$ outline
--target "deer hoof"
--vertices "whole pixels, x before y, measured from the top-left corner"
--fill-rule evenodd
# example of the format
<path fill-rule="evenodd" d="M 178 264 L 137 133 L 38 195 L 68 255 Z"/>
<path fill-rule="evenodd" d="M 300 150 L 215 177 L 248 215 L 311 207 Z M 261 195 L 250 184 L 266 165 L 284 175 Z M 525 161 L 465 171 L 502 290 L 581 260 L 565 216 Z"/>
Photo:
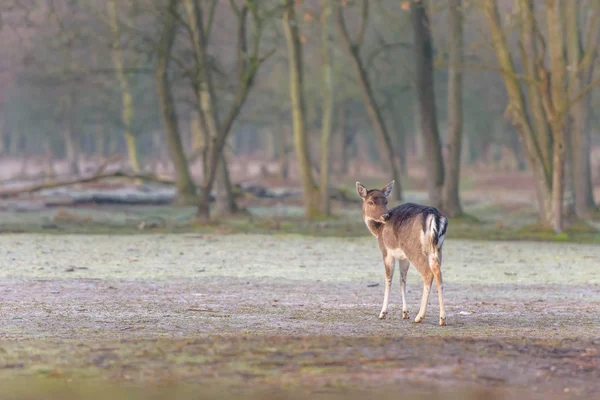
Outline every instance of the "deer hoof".
<path fill-rule="evenodd" d="M 418 314 L 414 321 L 416 323 L 420 323 L 423 319 L 423 317 L 419 315 Z"/>
<path fill-rule="evenodd" d="M 379 316 L 379 319 L 385 319 L 387 315 L 387 311 L 382 311 Z"/>
<path fill-rule="evenodd" d="M 439 325 L 442 326 L 446 326 L 446 319 L 444 318 L 440 318 L 440 320 Z"/>
<path fill-rule="evenodd" d="M 403 311 L 403 315 L 402 313 L 403 317 L 401 318 L 405 319 L 409 319 L 409 315 L 408 311 Z"/>

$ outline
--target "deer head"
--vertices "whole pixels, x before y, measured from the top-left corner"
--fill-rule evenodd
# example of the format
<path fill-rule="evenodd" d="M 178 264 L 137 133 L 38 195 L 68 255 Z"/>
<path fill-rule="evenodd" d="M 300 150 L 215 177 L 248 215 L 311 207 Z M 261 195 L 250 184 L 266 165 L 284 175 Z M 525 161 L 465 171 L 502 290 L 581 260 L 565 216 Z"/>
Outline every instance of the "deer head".
<path fill-rule="evenodd" d="M 367 190 L 360 182 L 356 182 L 356 188 L 357 192 L 363 201 L 362 211 L 364 220 L 367 224 L 371 220 L 378 222 L 383 223 L 387 220 L 388 213 L 387 204 L 388 202 L 387 197 L 391 194 L 395 181 L 392 181 L 380 190 L 376 189 Z"/>

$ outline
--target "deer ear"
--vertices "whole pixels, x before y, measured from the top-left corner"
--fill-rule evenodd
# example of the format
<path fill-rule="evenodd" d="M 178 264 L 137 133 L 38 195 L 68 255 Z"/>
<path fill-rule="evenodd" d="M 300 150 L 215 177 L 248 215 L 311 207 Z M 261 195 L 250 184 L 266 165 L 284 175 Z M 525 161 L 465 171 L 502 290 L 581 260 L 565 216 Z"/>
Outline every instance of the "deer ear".
<path fill-rule="evenodd" d="M 356 190 L 360 197 L 364 199 L 367 195 L 367 190 L 361 183 L 357 181 L 356 184 Z"/>
<path fill-rule="evenodd" d="M 395 181 L 393 180 L 385 186 L 382 190 L 382 191 L 386 197 L 390 195 L 392 191 Z"/>

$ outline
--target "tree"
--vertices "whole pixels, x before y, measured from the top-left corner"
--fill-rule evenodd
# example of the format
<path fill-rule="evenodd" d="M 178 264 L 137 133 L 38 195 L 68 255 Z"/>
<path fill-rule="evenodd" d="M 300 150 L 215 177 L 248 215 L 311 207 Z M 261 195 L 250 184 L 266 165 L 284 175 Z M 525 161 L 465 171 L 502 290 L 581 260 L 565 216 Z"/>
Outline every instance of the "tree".
<path fill-rule="evenodd" d="M 204 12 L 201 2 L 197 0 L 183 0 L 185 7 L 194 56 L 195 74 L 192 75 L 192 84 L 196 98 L 199 116 L 203 130 L 209 136 L 205 144 L 205 151 L 209 151 L 212 141 L 218 137 L 220 126 L 216 95 L 211 71 L 212 66 L 208 60 L 207 47 L 217 2 L 216 0 L 211 0 L 207 27 L 204 26 Z M 220 154 L 215 178 L 217 182 L 217 206 L 221 214 L 231 214 L 237 212 L 237 206 L 234 199 L 224 154 Z M 204 160 L 204 176 L 211 174 L 208 160 Z M 208 204 L 201 204 L 201 209 L 208 211 Z M 208 214 L 202 214 L 201 219 L 208 219 Z M 247 10 L 244 6 L 243 12 L 245 17 Z M 205 152 L 205 158 L 209 154 Z"/>
<path fill-rule="evenodd" d="M 122 47 L 120 42 L 121 38 L 118 17 L 118 10 L 116 0 L 108 0 L 106 4 L 107 8 L 112 37 L 112 44 L 111 49 L 113 62 L 116 72 L 122 99 L 122 122 L 124 129 L 124 133 L 129 161 L 134 172 L 140 172 L 139 156 L 136 137 L 133 131 L 132 126 L 134 115 L 134 108 L 132 90 L 130 82 L 125 71 L 125 61 Z"/>
<path fill-rule="evenodd" d="M 60 115 L 64 122 L 64 130 L 65 154 L 69 164 L 69 171 L 77 175 L 80 173 L 79 162 L 79 146 L 78 139 L 75 132 L 75 119 L 76 99 L 76 95 L 73 88 L 69 88 L 67 93 L 59 100 L 60 108 Z"/>
<path fill-rule="evenodd" d="M 422 0 L 416 0 L 412 2 L 411 10 L 412 24 L 414 36 L 414 51 L 416 65 L 415 82 L 417 92 L 421 129 L 423 141 L 426 165 L 428 174 L 427 180 L 429 200 L 432 206 L 442 209 L 442 190 L 444 183 L 444 167 L 439 136 L 434 86 L 433 41 L 426 7 Z"/>
<path fill-rule="evenodd" d="M 295 11 L 294 0 L 284 0 L 283 23 L 288 51 L 289 91 L 292 109 L 292 119 L 294 142 L 300 176 L 303 188 L 303 199 L 306 219 L 313 219 L 318 213 L 318 204 L 319 196 L 318 189 L 313 176 L 305 125 L 306 115 L 306 109 L 304 95 L 304 86 L 303 67 L 302 46 Z"/>
<path fill-rule="evenodd" d="M 204 27 L 203 10 L 200 0 L 185 0 L 188 19 L 192 34 L 193 51 L 196 64 L 196 78 L 193 86 L 199 100 L 200 114 L 204 120 L 210 137 L 206 153 L 208 159 L 205 163 L 206 169 L 203 175 L 202 190 L 197 215 L 200 220 L 207 220 L 210 216 L 210 196 L 215 180 L 219 164 L 223 158 L 223 150 L 231 129 L 243 106 L 254 83 L 254 79 L 261 65 L 273 52 L 268 53 L 264 56 L 260 56 L 260 45 L 265 19 L 270 17 L 272 11 L 259 8 L 260 0 L 245 0 L 243 5 L 240 9 L 232 0 L 231 5 L 238 19 L 237 64 L 237 84 L 233 100 L 222 122 L 217 112 L 218 99 L 216 94 L 207 51 L 208 40 L 207 33 L 211 31 Z M 254 26 L 250 50 L 248 49 L 247 30 L 247 21 L 249 13 Z M 222 170 L 223 175 L 227 176 L 226 170 Z M 227 167 L 223 161 L 221 168 Z"/>
<path fill-rule="evenodd" d="M 360 86 L 363 102 L 370 120 L 372 126 L 378 138 L 379 153 L 383 156 L 387 157 L 387 163 L 386 167 L 390 169 L 392 178 L 396 183 L 394 186 L 396 200 L 402 200 L 402 191 L 400 183 L 400 173 L 396 161 L 393 143 L 384 120 L 379 106 L 376 101 L 366 68 L 365 68 L 360 54 L 361 46 L 364 40 L 369 12 L 368 0 L 362 0 L 360 26 L 355 41 L 352 40 L 347 29 L 342 7 L 339 1 L 336 3 L 335 10 L 338 29 L 344 48 L 350 58 Z"/>
<path fill-rule="evenodd" d="M 448 114 L 447 161 L 444 169 L 443 204 L 443 210 L 449 217 L 455 217 L 463 213 L 459 196 L 460 166 L 462 142 L 462 115 L 463 111 L 462 80 L 463 50 L 463 36 L 461 0 L 449 0 L 449 57 L 448 80 L 448 98 L 447 102 Z"/>
<path fill-rule="evenodd" d="M 564 32 L 565 25 L 562 20 L 565 10 L 562 2 L 547 0 L 545 5 L 547 32 L 545 37 L 536 20 L 533 0 L 518 0 L 518 11 L 521 57 L 526 76 L 517 75 L 514 56 L 511 52 L 501 23 L 497 4 L 495 0 L 486 0 L 482 3 L 484 13 L 487 19 L 496 56 L 501 69 L 509 100 L 506 114 L 510 117 L 518 132 L 526 150 L 528 162 L 533 171 L 538 199 L 538 210 L 541 223 L 550 227 L 559 234 L 564 229 L 563 212 L 565 153 L 565 129 L 567 112 L 598 82 L 593 82 L 581 90 L 568 93 L 567 86 L 567 64 L 565 60 Z M 529 92 L 524 95 L 522 81 Z M 549 63 L 545 63 L 547 47 Z"/>
<path fill-rule="evenodd" d="M 330 44 L 330 22 L 332 11 L 332 7 L 331 0 L 324 0 L 322 8 L 322 13 L 321 17 L 322 27 L 321 38 L 323 70 L 323 100 L 322 123 L 321 146 L 320 180 L 321 196 L 321 212 L 325 215 L 331 214 L 330 205 L 329 186 L 330 160 L 330 147 L 329 143 L 333 126 L 333 110 L 334 106 L 333 89 L 334 87 L 333 80 Z"/>
<path fill-rule="evenodd" d="M 79 138 L 75 131 L 76 127 L 76 121 L 77 96 L 74 88 L 71 82 L 68 82 L 68 78 L 63 76 L 62 79 L 65 83 L 65 89 L 59 99 L 59 108 L 58 112 L 64 124 L 63 130 L 63 134 L 65 146 L 65 154 L 68 161 L 70 172 L 77 175 L 81 172 L 79 166 L 80 147 Z M 72 33 L 64 31 L 62 28 L 59 32 L 59 40 L 63 45 L 61 49 L 63 57 L 63 69 L 67 71 L 73 69 L 75 63 L 73 57 Z M 62 23 L 61 17 L 55 3 L 51 4 L 48 11 L 55 21 L 56 25 L 60 27 Z M 65 13 L 74 14 L 76 4 L 66 3 Z"/>
<path fill-rule="evenodd" d="M 564 228 L 563 214 L 564 178 L 565 154 L 566 148 L 564 126 L 565 128 L 565 114 L 567 102 L 566 83 L 566 65 L 564 55 L 564 26 L 560 17 L 564 14 L 564 5 L 555 0 L 547 0 L 546 6 L 548 29 L 548 41 L 550 64 L 549 76 L 545 70 L 541 81 L 549 94 L 542 98 L 551 130 L 552 140 L 552 189 L 551 193 L 552 227 L 559 234 Z"/>
<path fill-rule="evenodd" d="M 590 149 L 591 145 L 589 117 L 590 103 L 590 95 L 586 93 L 581 100 L 573 104 L 570 108 L 570 122 L 568 127 L 569 147 L 568 159 L 570 166 L 570 179 L 575 198 L 575 214 L 582 219 L 588 218 L 595 206 L 590 164 Z M 569 97 L 573 98 L 591 83 L 594 69 L 594 61 L 597 55 L 598 38 L 600 34 L 600 2 L 596 1 L 592 4 L 587 23 L 587 29 L 584 36 L 580 14 L 581 3 L 577 3 L 565 8 L 565 23 L 569 71 L 568 82 Z"/>
<path fill-rule="evenodd" d="M 157 48 L 157 59 L 155 76 L 160 105 L 170 156 L 175 168 L 175 181 L 179 204 L 197 204 L 197 199 L 194 184 L 191 177 L 187 161 L 180 138 L 178 122 L 169 75 L 169 70 L 176 33 L 177 23 L 177 12 L 178 0 L 169 0 L 167 9 L 164 15 L 164 25 Z"/>

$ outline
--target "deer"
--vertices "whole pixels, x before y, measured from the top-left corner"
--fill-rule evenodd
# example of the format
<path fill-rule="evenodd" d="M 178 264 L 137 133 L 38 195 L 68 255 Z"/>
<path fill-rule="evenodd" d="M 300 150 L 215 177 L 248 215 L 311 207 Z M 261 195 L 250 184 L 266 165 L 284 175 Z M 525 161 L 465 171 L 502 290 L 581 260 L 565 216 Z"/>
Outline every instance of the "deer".
<path fill-rule="evenodd" d="M 385 270 L 385 290 L 382 308 L 378 319 L 385 319 L 388 312 L 388 304 L 390 291 L 396 260 L 399 261 L 402 298 L 402 319 L 409 319 L 409 315 L 406 301 L 406 281 L 408 269 L 411 264 L 417 269 L 423 280 L 423 290 L 420 308 L 414 322 L 419 323 L 424 319 L 431 289 L 433 278 L 435 278 L 438 293 L 440 313 L 439 320 L 439 326 L 446 326 L 446 318 L 442 298 L 443 286 L 441 267 L 442 261 L 442 249 L 448 225 L 448 219 L 435 207 L 421 205 L 413 203 L 405 203 L 388 210 L 388 197 L 392 191 L 395 181 L 393 180 L 381 189 L 373 189 L 367 190 L 360 182 L 356 181 L 356 189 L 358 194 L 362 199 L 362 213 L 363 219 L 369 231 L 377 240 L 382 254 Z"/>

